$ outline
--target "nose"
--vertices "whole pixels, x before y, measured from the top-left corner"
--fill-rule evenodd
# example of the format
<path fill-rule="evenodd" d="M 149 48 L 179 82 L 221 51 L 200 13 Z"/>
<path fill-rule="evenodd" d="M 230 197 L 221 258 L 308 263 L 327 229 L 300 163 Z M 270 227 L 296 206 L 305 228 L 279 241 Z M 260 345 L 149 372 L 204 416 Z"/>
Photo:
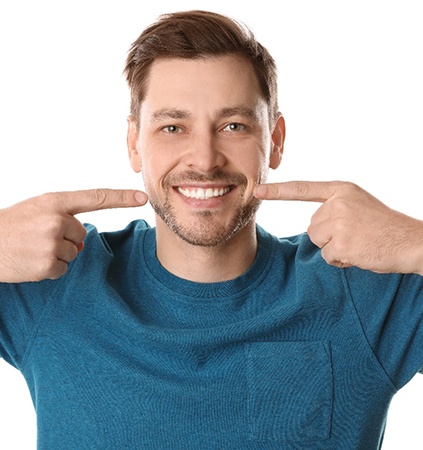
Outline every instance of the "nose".
<path fill-rule="evenodd" d="M 225 163 L 226 158 L 223 153 L 218 147 L 217 138 L 211 133 L 201 133 L 191 138 L 185 153 L 185 164 L 192 170 L 205 173 L 213 171 L 222 167 Z"/>

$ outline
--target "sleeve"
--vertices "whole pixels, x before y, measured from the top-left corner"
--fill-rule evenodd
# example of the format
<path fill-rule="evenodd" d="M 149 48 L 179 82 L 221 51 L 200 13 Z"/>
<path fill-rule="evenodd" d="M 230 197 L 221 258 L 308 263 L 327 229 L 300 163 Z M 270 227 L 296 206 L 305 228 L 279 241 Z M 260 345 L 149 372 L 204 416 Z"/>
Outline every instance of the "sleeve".
<path fill-rule="evenodd" d="M 0 283 L 0 356 L 15 367 L 20 370 L 20 365 L 26 350 L 33 337 L 36 332 L 37 325 L 41 319 L 45 307 L 59 283 L 57 280 L 46 280 L 41 282 L 14 284 Z"/>
<path fill-rule="evenodd" d="M 344 271 L 349 291 L 364 333 L 371 348 L 378 360 L 393 383 L 399 390 L 416 374 L 423 371 L 423 277 L 418 275 L 388 274 L 377 274 L 352 267 Z"/>
<path fill-rule="evenodd" d="M 76 277 L 80 279 L 81 274 L 87 274 L 87 267 L 92 261 L 99 262 L 103 259 L 109 245 L 100 235 L 95 227 L 86 223 L 87 233 L 84 252 L 74 261 L 69 265 L 68 272 L 57 280 L 46 280 L 38 282 L 10 284 L 6 283 L 0 283 L 0 356 L 15 367 L 20 370 L 22 362 L 27 351 L 37 332 L 38 326 L 42 323 L 44 312 L 48 303 L 61 293 L 61 289 L 65 290 L 70 277 Z M 119 240 L 120 233 L 111 234 L 110 241 Z M 91 276 L 96 277 L 95 272 L 91 270 Z M 99 263 L 95 267 L 99 270 Z"/>

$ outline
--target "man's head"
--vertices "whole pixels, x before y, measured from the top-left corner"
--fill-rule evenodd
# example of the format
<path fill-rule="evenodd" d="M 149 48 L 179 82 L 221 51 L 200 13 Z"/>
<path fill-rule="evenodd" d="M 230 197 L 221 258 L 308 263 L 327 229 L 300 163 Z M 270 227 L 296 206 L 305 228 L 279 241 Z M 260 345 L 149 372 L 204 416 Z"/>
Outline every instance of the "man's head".
<path fill-rule="evenodd" d="M 245 26 L 225 16 L 205 11 L 188 11 L 162 15 L 157 22 L 146 28 L 136 41 L 132 45 L 128 55 L 124 72 L 131 92 L 131 113 L 137 124 L 139 120 L 139 109 L 146 93 L 150 70 L 152 63 L 158 59 L 170 59 L 174 58 L 191 59 L 209 58 L 231 54 L 238 54 L 250 61 L 269 109 L 269 122 L 273 123 L 278 112 L 277 89 L 277 72 L 275 62 L 269 53 L 255 38 L 252 32 Z"/>
<path fill-rule="evenodd" d="M 267 52 L 253 39 L 251 34 L 229 19 L 215 14 L 202 12 L 188 12 L 166 16 L 146 30 L 132 47 L 128 61 L 127 74 L 132 94 L 131 114 L 128 120 L 128 149 L 132 168 L 137 172 L 142 172 L 146 191 L 156 214 L 158 236 L 179 237 L 191 244 L 210 247 L 220 246 L 243 230 L 251 236 L 259 200 L 253 196 L 254 186 L 266 181 L 268 169 L 278 167 L 282 155 L 284 136 L 284 121 L 277 109 L 275 65 Z"/>

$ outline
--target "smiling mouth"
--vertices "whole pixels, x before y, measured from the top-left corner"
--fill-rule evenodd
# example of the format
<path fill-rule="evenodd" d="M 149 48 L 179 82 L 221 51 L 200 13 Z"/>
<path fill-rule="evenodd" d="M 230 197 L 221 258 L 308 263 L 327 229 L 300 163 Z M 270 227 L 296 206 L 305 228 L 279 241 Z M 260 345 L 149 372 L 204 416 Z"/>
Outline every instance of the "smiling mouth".
<path fill-rule="evenodd" d="M 184 188 L 178 187 L 177 189 L 179 193 L 188 198 L 191 198 L 199 200 L 206 200 L 217 197 L 221 197 L 230 191 L 231 189 L 230 187 L 210 188 L 203 188 L 199 187 L 195 188 Z"/>

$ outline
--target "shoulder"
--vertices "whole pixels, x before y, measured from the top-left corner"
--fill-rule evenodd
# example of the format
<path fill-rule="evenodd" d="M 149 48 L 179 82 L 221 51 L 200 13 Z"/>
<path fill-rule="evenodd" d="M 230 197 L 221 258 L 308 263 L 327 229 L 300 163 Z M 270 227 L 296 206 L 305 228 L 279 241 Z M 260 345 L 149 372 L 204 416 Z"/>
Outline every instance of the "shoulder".
<path fill-rule="evenodd" d="M 87 231 L 87 235 L 85 241 L 85 246 L 84 250 L 106 252 L 112 254 L 118 251 L 123 246 L 139 240 L 151 228 L 147 222 L 143 220 L 136 220 L 129 223 L 124 229 L 113 231 L 106 231 L 100 232 L 93 224 L 84 224 Z"/>
<path fill-rule="evenodd" d="M 380 274 L 355 267 L 345 268 L 340 268 L 330 265 L 322 258 L 320 249 L 312 243 L 306 232 L 295 236 L 279 238 L 271 235 L 260 229 L 259 234 L 272 248 L 272 252 L 277 263 L 273 266 L 281 268 L 287 272 L 291 272 L 297 281 L 323 293 L 328 294 L 332 291 L 341 291 L 357 305 L 365 305 L 358 308 L 365 310 L 363 314 L 369 314 L 368 308 L 375 308 L 380 304 L 386 305 L 393 301 L 408 301 L 412 299 L 423 304 L 423 277 L 419 275 L 409 275 L 393 273 L 389 274 Z"/>
<path fill-rule="evenodd" d="M 128 224 L 124 229 L 113 231 L 99 231 L 93 224 L 84 224 L 88 233 L 84 241 L 84 249 L 72 263 L 70 263 L 68 271 L 63 278 L 69 281 L 72 278 L 78 277 L 89 278 L 103 277 L 105 273 L 113 262 L 125 261 L 126 265 L 134 255 L 134 248 L 142 248 L 144 238 L 148 231 L 154 233 L 154 231 L 144 220 L 137 220 Z"/>
<path fill-rule="evenodd" d="M 278 253 L 282 253 L 289 257 L 294 257 L 309 260 L 314 260 L 319 263 L 324 261 L 321 257 L 319 248 L 312 243 L 307 233 L 303 233 L 296 235 L 284 237 L 278 237 L 269 233 L 258 225 L 257 227 L 257 233 L 259 242 L 265 243 L 268 247 L 272 246 Z"/>
<path fill-rule="evenodd" d="M 273 254 L 278 263 L 284 267 L 291 267 L 296 270 L 297 275 L 311 273 L 315 276 L 325 277 L 330 276 L 340 277 L 340 269 L 329 265 L 325 262 L 321 255 L 320 249 L 311 241 L 307 233 L 300 234 L 286 237 L 277 237 L 268 233 L 262 229 L 258 228 L 259 241 L 266 242 L 267 247 L 272 249 Z"/>
<path fill-rule="evenodd" d="M 291 297 L 306 299 L 319 299 L 318 302 L 331 304 L 336 299 L 347 299 L 345 282 L 343 278 L 343 269 L 331 266 L 325 262 L 320 253 L 320 249 L 313 244 L 306 233 L 288 237 L 277 237 L 259 229 L 259 240 L 265 240 L 270 249 L 271 261 L 269 275 L 274 283 L 284 287 Z"/>

